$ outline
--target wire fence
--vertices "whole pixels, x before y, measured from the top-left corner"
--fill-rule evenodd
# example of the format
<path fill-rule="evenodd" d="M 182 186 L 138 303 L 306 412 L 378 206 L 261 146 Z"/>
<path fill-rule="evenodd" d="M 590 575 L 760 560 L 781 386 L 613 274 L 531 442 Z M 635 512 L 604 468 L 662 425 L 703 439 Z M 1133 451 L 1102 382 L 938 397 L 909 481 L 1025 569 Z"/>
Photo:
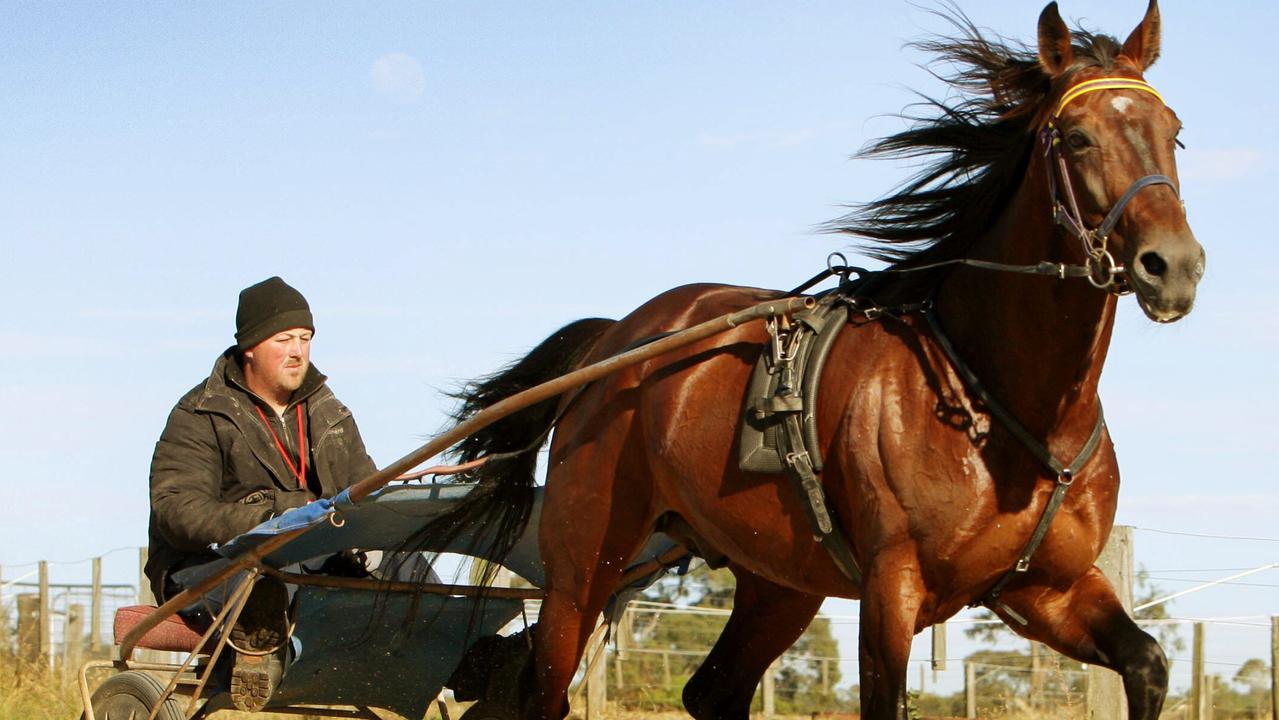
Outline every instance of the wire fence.
<path fill-rule="evenodd" d="M 907 677 L 912 703 L 923 717 L 1083 718 L 1095 673 L 1090 669 L 1004 631 L 981 640 L 965 639 L 965 630 L 991 622 L 968 614 L 949 623 L 950 651 L 934 651 L 927 631 L 915 641 Z M 1145 629 L 1161 639 L 1170 660 L 1171 692 L 1162 717 L 1172 720 L 1272 720 L 1273 674 L 1271 652 L 1279 603 L 1271 603 L 1266 613 L 1223 617 L 1167 617 L 1142 621 Z M 55 563 L 58 582 L 49 581 L 46 566 L 44 603 L 40 602 L 41 565 L 4 565 L 0 574 L 0 654 L 31 655 L 33 631 L 37 659 L 53 667 L 72 667 L 96 648 L 101 656 L 112 651 L 112 620 L 118 608 L 150 600 L 131 557 L 117 557 L 135 582 L 101 583 L 99 563 L 90 560 Z M 694 607 L 666 602 L 633 601 L 611 633 L 613 641 L 598 656 L 606 678 L 609 703 L 620 709 L 635 712 L 679 711 L 684 686 L 701 665 L 722 630 L 730 611 L 725 607 Z M 857 615 L 819 615 L 802 637 L 770 667 L 754 697 L 756 711 L 771 710 L 780 715 L 856 712 L 860 666 L 854 640 L 859 632 Z M 1191 592 L 1265 592 L 1274 588 L 1277 564 L 1241 566 L 1221 562 L 1220 567 L 1181 569 L 1164 566 L 1148 575 L 1171 585 L 1165 598 Z M 1207 537 L 1217 541 L 1274 543 L 1276 539 Z M 1202 534 L 1142 529 L 1146 532 L 1200 539 Z M 1196 696 L 1202 705 L 1197 715 L 1190 712 Z M 43 617 L 31 614 L 47 607 Z M 536 603 L 529 616 L 536 619 Z"/>

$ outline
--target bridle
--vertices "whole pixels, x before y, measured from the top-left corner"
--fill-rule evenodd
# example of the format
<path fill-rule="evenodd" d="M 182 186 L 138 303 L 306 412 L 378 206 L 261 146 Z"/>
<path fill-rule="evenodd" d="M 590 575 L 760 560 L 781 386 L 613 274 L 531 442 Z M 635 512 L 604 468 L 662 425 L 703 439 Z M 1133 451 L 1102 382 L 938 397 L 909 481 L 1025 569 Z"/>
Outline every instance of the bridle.
<path fill-rule="evenodd" d="M 1059 147 L 1063 137 L 1057 123 L 1067 104 L 1086 94 L 1104 90 L 1135 90 L 1153 95 L 1166 105 L 1161 95 L 1148 83 L 1133 78 L 1105 77 L 1082 82 L 1073 86 L 1064 93 L 1041 133 L 1044 150 L 1048 183 L 1054 221 L 1081 242 L 1085 257 L 1086 278 L 1093 286 L 1122 295 L 1132 291 L 1119 276 L 1126 273 L 1126 268 L 1117 263 L 1107 248 L 1109 235 L 1119 220 L 1126 206 L 1142 189 L 1154 185 L 1168 185 L 1180 199 L 1178 188 L 1171 178 L 1162 174 L 1150 174 L 1135 180 L 1106 214 L 1100 225 L 1091 229 L 1086 226 L 1082 218 L 1070 179 L 1066 161 Z"/>

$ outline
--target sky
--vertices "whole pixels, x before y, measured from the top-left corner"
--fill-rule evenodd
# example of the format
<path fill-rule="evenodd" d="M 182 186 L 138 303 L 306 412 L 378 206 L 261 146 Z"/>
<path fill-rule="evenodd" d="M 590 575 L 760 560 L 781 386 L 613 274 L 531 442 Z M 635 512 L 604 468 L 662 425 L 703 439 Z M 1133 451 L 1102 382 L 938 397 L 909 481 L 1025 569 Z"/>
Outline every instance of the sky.
<path fill-rule="evenodd" d="M 318 324 L 312 358 L 356 417 L 373 458 L 385 466 L 443 427 L 451 387 L 515 359 L 560 325 L 583 316 L 619 317 L 662 290 L 700 280 L 788 289 L 818 271 L 830 251 L 852 252 L 850 240 L 815 231 L 849 204 L 883 195 L 910 172 L 901 164 L 852 158 L 866 142 L 902 128 L 898 113 L 920 93 L 944 92 L 906 42 L 948 28 L 927 10 L 907 2 L 707 3 L 21 3 L 0 1 L 0 304 L 0 569 L 6 579 L 38 560 L 73 561 L 146 543 L 148 463 L 168 411 L 232 341 L 236 294 L 247 285 L 278 273 L 308 297 Z M 1185 122 L 1179 168 L 1191 223 L 1209 258 L 1195 313 L 1173 326 L 1156 326 L 1124 299 L 1101 391 L 1124 477 L 1118 521 L 1137 527 L 1137 558 L 1168 592 L 1276 561 L 1277 386 L 1271 358 L 1279 351 L 1271 179 L 1279 159 L 1269 51 L 1279 9 L 1271 2 L 1165 0 L 1162 58 L 1147 75 Z M 1279 613 L 1279 571 L 1186 597 L 1171 606 L 1178 617 L 1253 617 Z M 974 22 L 1009 37 L 1033 40 L 1040 3 L 984 0 L 960 4 Z M 1123 38 L 1141 18 L 1145 2 L 1063 0 L 1063 16 Z M 1252 640 L 1212 640 L 1208 646 L 1221 657 L 1254 656 Z M 132 582 L 134 558 L 115 552 L 109 572 Z M 1174 535 L 1154 530 L 1261 539 L 1227 540 Z M 831 612 L 855 614 L 855 604 L 833 602 Z"/>

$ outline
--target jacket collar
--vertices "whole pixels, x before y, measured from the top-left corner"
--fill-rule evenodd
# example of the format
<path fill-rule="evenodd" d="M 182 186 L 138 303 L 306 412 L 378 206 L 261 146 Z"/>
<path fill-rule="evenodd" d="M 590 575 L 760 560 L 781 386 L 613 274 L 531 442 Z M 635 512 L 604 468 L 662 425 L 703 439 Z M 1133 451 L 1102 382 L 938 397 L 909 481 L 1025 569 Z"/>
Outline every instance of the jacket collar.
<path fill-rule="evenodd" d="M 211 404 L 217 396 L 233 398 L 241 393 L 246 396 L 246 400 L 255 401 L 267 406 L 265 402 L 247 387 L 237 349 L 234 345 L 222 353 L 215 363 L 208 379 L 197 403 L 197 409 L 211 411 L 217 409 Z M 327 377 L 311 363 L 298 390 L 294 392 L 288 404 L 290 408 L 299 403 L 305 401 L 324 387 Z"/>

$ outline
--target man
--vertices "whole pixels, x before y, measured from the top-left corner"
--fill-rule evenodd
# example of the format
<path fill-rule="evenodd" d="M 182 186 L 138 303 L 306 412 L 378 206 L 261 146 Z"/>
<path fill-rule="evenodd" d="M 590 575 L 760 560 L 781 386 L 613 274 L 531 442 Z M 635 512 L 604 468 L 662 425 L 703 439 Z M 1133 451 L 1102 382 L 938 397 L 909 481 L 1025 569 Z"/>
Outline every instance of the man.
<path fill-rule="evenodd" d="M 217 557 L 209 546 L 226 542 L 271 517 L 321 497 L 329 497 L 375 471 L 350 411 L 336 399 L 319 371 L 309 363 L 314 324 L 307 300 L 277 276 L 241 290 L 236 317 L 236 343 L 218 358 L 209 377 L 181 398 L 171 413 L 155 449 L 150 474 L 149 558 L 145 569 L 156 598 L 162 602 L 183 590 L 174 573 Z M 231 679 L 232 697 L 242 710 L 257 711 L 270 695 L 282 671 L 283 646 L 287 644 L 287 590 L 277 581 L 262 580 L 256 585 L 230 639 L 238 652 Z"/>

